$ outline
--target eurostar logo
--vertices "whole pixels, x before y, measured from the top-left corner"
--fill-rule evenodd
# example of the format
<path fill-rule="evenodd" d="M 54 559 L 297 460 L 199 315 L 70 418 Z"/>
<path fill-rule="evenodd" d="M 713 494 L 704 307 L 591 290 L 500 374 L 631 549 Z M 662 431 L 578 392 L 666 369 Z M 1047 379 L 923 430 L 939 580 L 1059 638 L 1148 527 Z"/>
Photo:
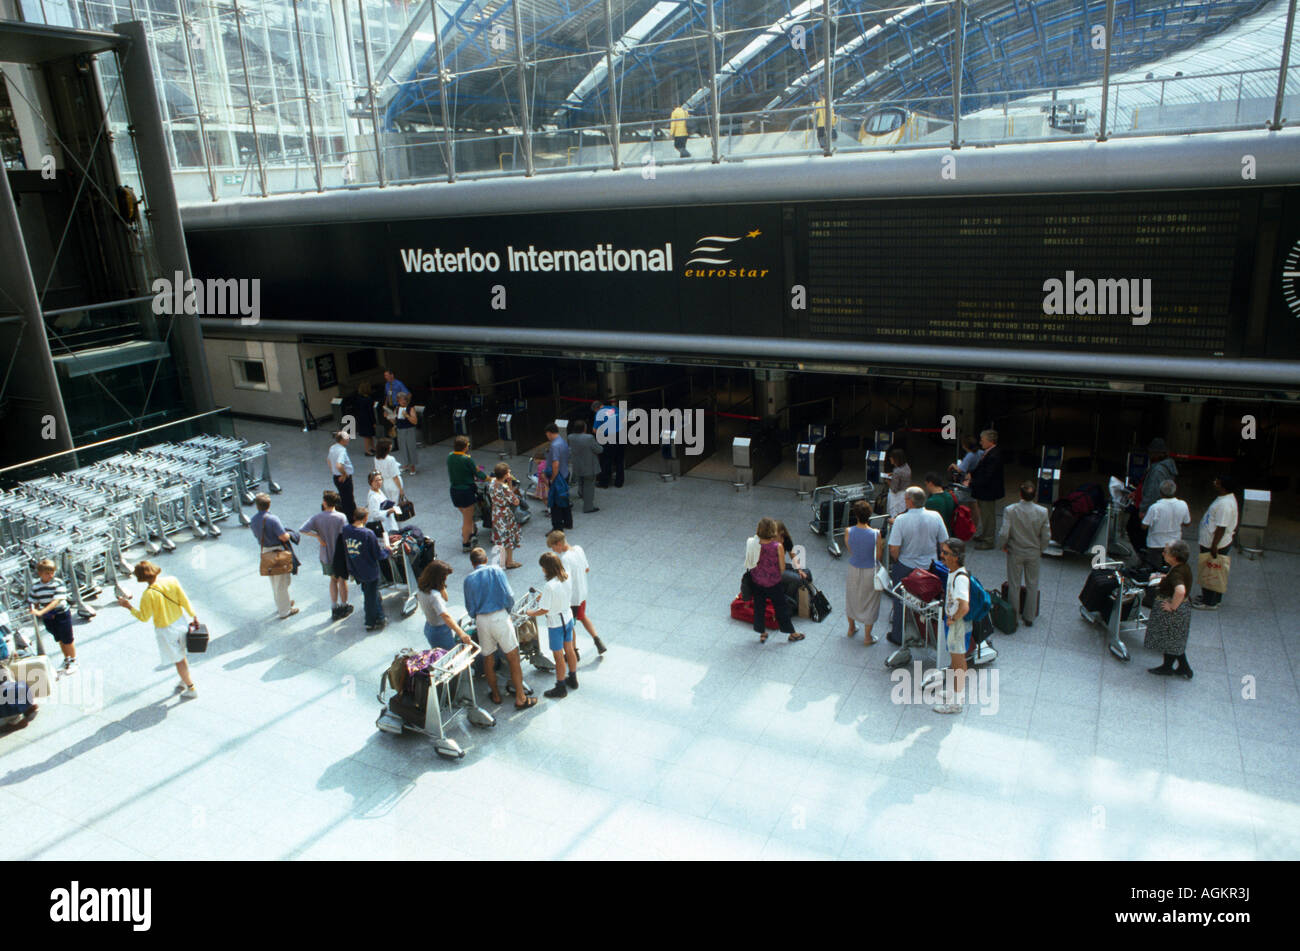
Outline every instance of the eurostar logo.
<path fill-rule="evenodd" d="M 765 277 L 770 273 L 769 269 L 741 266 L 726 267 L 735 263 L 734 255 L 743 256 L 743 246 L 737 243 L 759 237 L 762 233 L 759 229 L 753 229 L 745 234 L 736 236 L 709 235 L 703 236 L 697 241 L 684 266 L 683 276 L 690 278 L 757 279 Z"/>

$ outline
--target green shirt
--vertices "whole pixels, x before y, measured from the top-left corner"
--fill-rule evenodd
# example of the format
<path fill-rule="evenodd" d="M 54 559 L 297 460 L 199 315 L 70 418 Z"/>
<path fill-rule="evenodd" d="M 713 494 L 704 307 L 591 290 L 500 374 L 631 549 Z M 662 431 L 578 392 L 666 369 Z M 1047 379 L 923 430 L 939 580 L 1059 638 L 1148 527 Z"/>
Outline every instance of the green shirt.
<path fill-rule="evenodd" d="M 477 476 L 477 469 L 471 457 L 466 454 L 458 454 L 454 452 L 447 455 L 447 466 L 451 487 L 456 488 L 474 488 Z"/>
<path fill-rule="evenodd" d="M 928 497 L 924 507 L 940 514 L 950 535 L 953 529 L 953 518 L 955 507 L 955 503 L 950 493 L 942 491 Z"/>

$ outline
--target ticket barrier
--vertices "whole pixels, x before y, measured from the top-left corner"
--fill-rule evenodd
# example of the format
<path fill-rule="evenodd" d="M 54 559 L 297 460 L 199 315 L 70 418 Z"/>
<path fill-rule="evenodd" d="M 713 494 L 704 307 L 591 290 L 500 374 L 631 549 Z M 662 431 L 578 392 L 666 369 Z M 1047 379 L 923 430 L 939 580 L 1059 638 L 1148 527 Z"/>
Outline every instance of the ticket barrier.
<path fill-rule="evenodd" d="M 800 498 L 806 498 L 821 484 L 828 484 L 842 468 L 842 458 L 838 438 L 828 424 L 813 424 L 808 426 L 804 441 L 796 445 L 796 466 L 799 483 L 798 494 Z"/>
<path fill-rule="evenodd" d="M 1059 495 L 1061 476 L 1063 467 L 1064 447 L 1055 445 L 1044 445 L 1041 450 L 1040 463 L 1037 474 L 1037 488 L 1036 501 L 1048 508 L 1049 512 Z"/>
<path fill-rule="evenodd" d="M 780 464 L 782 456 L 782 446 L 775 433 L 769 431 L 754 435 L 738 436 L 733 439 L 732 450 L 732 457 L 735 474 L 733 484 L 738 491 L 752 487 L 765 477 Z"/>
<path fill-rule="evenodd" d="M 678 417 L 675 412 L 667 419 L 659 434 L 660 455 L 664 468 L 660 476 L 666 481 L 671 481 L 682 476 L 703 460 L 711 457 L 716 449 L 716 418 L 708 414 L 707 406 L 702 405 L 685 409 Z"/>
<path fill-rule="evenodd" d="M 471 404 L 466 407 L 460 407 L 452 410 L 452 436 L 468 436 L 472 447 L 483 447 L 497 438 L 497 415 L 485 409 L 482 397 L 477 395 L 471 397 Z"/>
<path fill-rule="evenodd" d="M 894 442 L 894 432 L 889 430 L 878 430 L 874 432 L 865 459 L 865 482 L 873 484 L 879 484 L 885 481 L 884 470 L 887 454 Z"/>

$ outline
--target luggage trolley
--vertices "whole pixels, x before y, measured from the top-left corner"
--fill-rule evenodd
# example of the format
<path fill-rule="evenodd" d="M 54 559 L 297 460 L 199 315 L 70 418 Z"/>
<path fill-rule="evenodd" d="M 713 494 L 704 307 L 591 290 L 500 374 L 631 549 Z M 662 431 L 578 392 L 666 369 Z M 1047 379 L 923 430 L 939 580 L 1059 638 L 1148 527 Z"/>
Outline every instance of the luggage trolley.
<path fill-rule="evenodd" d="M 426 671 L 409 677 L 406 691 L 397 692 L 390 680 L 388 668 L 381 675 L 377 698 L 383 706 L 375 725 L 382 731 L 397 734 L 410 730 L 434 739 L 437 754 L 450 759 L 464 758 L 465 750 L 454 740 L 446 735 L 447 728 L 459 717 L 463 708 L 468 708 L 467 719 L 474 725 L 487 728 L 496 725 L 495 717 L 477 705 L 471 670 L 473 662 L 480 652 L 478 646 L 459 643 L 434 662 Z M 399 657 L 415 657 L 415 651 L 404 647 Z"/>
<path fill-rule="evenodd" d="M 1158 584 L 1163 576 L 1162 572 L 1153 573 L 1144 581 L 1129 572 L 1150 571 L 1144 568 L 1126 568 L 1124 561 L 1101 561 L 1094 565 L 1079 596 L 1081 617 L 1087 621 L 1098 626 L 1108 633 L 1107 650 L 1122 662 L 1131 660 L 1123 635 L 1130 635 L 1142 641 L 1149 615 L 1143 603 L 1143 597 L 1150 586 Z"/>
<path fill-rule="evenodd" d="M 939 640 L 942 630 L 944 607 L 943 597 L 928 602 L 907 590 L 900 581 L 887 592 L 904 605 L 903 646 L 892 652 L 885 660 L 885 666 L 890 670 L 905 666 L 913 661 L 913 649 L 918 648 L 934 652 L 936 667 L 926 674 L 923 683 L 942 676 L 942 670 L 946 669 L 946 652 L 940 646 Z M 998 654 L 989 637 L 976 644 L 967 652 L 967 665 L 972 668 L 985 666 L 996 660 Z"/>
<path fill-rule="evenodd" d="M 828 539 L 828 551 L 833 557 L 840 558 L 843 553 L 837 534 L 838 530 L 843 529 L 848 522 L 847 510 L 849 505 L 856 501 L 863 500 L 871 501 L 875 488 L 873 482 L 839 486 L 835 485 L 818 487 L 811 493 L 812 507 L 812 517 L 808 527 L 814 534 L 825 535 Z M 827 507 L 827 519 L 822 519 L 822 507 L 824 503 Z M 837 520 L 836 513 L 838 505 L 843 516 Z"/>

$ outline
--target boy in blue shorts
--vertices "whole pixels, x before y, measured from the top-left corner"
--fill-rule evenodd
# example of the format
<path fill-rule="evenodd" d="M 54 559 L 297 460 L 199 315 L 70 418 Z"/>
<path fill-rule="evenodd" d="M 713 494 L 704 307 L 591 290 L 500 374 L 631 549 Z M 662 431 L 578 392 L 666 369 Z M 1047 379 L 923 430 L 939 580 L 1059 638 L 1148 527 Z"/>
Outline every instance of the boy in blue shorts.
<path fill-rule="evenodd" d="M 32 616 L 39 619 L 59 644 L 64 657 L 62 668 L 57 672 L 59 677 L 74 674 L 78 669 L 74 641 L 72 615 L 67 605 L 67 588 L 56 575 L 56 567 L 53 561 L 45 558 L 36 565 L 38 580 L 31 588 L 28 599 Z"/>

